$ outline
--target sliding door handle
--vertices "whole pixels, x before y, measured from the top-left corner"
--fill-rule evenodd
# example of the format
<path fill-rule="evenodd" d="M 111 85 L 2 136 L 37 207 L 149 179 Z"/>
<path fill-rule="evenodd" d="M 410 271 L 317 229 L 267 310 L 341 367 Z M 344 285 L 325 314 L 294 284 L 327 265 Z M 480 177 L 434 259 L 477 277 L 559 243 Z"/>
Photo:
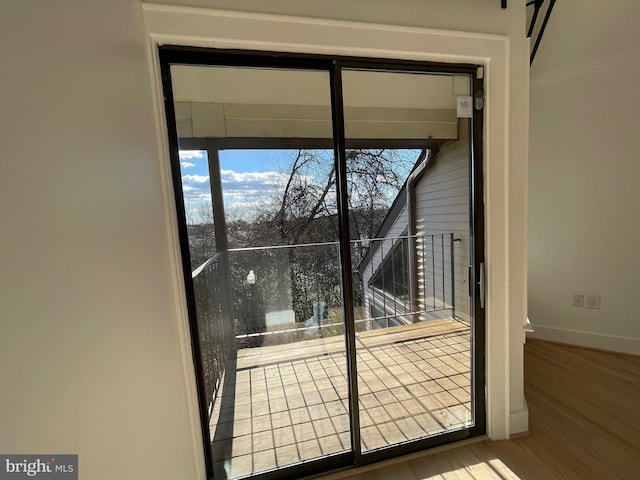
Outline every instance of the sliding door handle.
<path fill-rule="evenodd" d="M 480 307 L 484 309 L 485 307 L 485 271 L 484 262 L 481 262 L 479 266 L 479 274 L 478 272 L 479 280 L 478 278 L 479 295 Z"/>

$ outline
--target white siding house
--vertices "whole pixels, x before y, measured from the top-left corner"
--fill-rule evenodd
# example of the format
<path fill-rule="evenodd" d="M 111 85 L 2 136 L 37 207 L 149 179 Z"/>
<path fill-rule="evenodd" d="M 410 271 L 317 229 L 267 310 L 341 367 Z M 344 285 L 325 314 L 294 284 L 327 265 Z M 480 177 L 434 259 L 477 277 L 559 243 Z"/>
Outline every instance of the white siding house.
<path fill-rule="evenodd" d="M 469 139 L 466 121 L 460 121 L 458 139 L 447 143 L 437 151 L 429 152 L 422 164 L 417 166 L 396 199 L 386 220 L 370 246 L 370 250 L 360 268 L 363 284 L 363 301 L 365 314 L 370 320 L 366 327 L 388 326 L 450 316 L 466 321 L 470 321 L 470 306 L 468 288 L 468 268 L 470 264 L 469 159 Z M 405 282 L 406 289 L 398 283 Z"/>

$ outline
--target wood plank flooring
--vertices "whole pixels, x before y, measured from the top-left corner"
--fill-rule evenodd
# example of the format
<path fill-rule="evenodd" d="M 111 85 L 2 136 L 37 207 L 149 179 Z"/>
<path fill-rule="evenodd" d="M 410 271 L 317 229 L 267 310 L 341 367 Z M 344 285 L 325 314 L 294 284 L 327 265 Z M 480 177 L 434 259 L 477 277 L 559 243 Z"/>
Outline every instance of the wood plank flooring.
<path fill-rule="evenodd" d="M 530 434 L 515 440 L 494 442 L 485 441 L 366 471 L 328 476 L 325 480 L 344 478 L 355 480 L 495 479 L 528 479 L 537 480 L 574 479 L 578 480 L 640 479 L 640 357 L 591 350 L 533 340 L 528 340 L 525 350 L 525 389 L 530 415 Z"/>

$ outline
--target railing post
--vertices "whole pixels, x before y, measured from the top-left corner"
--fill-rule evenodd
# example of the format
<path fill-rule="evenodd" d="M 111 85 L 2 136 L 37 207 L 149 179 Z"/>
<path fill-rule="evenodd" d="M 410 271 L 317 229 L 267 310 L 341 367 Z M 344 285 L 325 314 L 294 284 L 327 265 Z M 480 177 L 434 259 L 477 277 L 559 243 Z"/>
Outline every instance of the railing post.
<path fill-rule="evenodd" d="M 227 348 L 227 358 L 235 358 L 235 354 L 236 346 L 233 319 L 233 306 L 231 292 L 231 275 L 226 224 L 219 164 L 219 153 L 217 148 L 208 148 L 207 153 L 210 177 L 210 186 L 212 198 L 215 239 L 217 252 L 223 252 L 219 262 L 219 276 L 222 280 L 220 286 L 220 301 L 222 313 L 225 343 Z"/>
<path fill-rule="evenodd" d="M 442 294 L 443 294 L 441 307 L 444 309 L 446 308 L 446 300 L 445 277 L 445 249 L 444 238 L 445 234 L 441 234 L 441 240 L 440 244 L 441 252 L 441 260 L 442 282 Z"/>
<path fill-rule="evenodd" d="M 452 317 L 455 318 L 455 275 L 454 252 L 454 233 L 450 233 L 450 251 L 451 273 L 451 292 L 452 298 L 451 296 Z"/>
<path fill-rule="evenodd" d="M 408 239 L 407 243 L 408 247 L 408 264 L 409 296 L 409 302 L 411 313 L 412 313 L 411 318 L 413 323 L 416 323 L 420 321 L 419 313 L 418 282 L 417 236 L 413 228 L 410 228 L 407 235 Z M 422 259 L 423 267 L 423 275 L 424 273 L 424 255 Z"/>
<path fill-rule="evenodd" d="M 435 243 L 434 234 L 430 235 L 431 241 L 432 273 L 432 282 L 433 304 L 433 310 L 436 311 L 436 285 L 435 254 Z"/>

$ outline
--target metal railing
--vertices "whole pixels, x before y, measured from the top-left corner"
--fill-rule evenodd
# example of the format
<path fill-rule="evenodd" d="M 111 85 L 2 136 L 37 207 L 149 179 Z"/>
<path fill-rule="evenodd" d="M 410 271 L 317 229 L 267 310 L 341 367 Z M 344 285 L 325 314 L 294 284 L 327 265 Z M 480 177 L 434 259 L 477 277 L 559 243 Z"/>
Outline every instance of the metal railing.
<path fill-rule="evenodd" d="M 210 413 L 212 404 L 217 395 L 225 370 L 225 366 L 230 355 L 233 344 L 230 316 L 225 311 L 225 303 L 223 299 L 229 294 L 226 290 L 226 281 L 223 274 L 224 268 L 225 252 L 218 252 L 212 257 L 192 272 L 192 276 L 195 296 L 198 334 L 201 360 L 203 369 L 206 397 L 209 403 Z"/>
<path fill-rule="evenodd" d="M 283 335 L 283 341 L 303 340 L 321 327 L 326 328 L 332 322 L 333 312 L 341 307 L 339 242 L 320 242 L 316 243 L 239 248 L 229 249 L 232 274 L 231 283 L 234 301 L 233 309 L 238 343 L 239 348 L 259 346 L 267 339 L 273 343 L 273 336 L 279 334 Z M 250 270 L 255 273 L 250 284 L 246 278 Z"/>
<path fill-rule="evenodd" d="M 343 333 L 341 286 L 341 268 L 338 242 L 317 243 L 229 249 L 225 252 L 219 252 L 192 272 L 196 300 L 197 320 L 207 399 L 214 401 L 225 371 L 225 365 L 235 349 L 262 346 L 266 338 L 272 343 L 285 343 L 308 339 L 316 334 L 325 336 Z M 354 273 L 354 300 L 357 331 L 413 323 L 424 319 L 424 314 L 450 309 L 455 314 L 454 234 L 400 236 L 352 241 Z"/>
<path fill-rule="evenodd" d="M 368 264 L 361 266 L 360 270 L 366 287 L 364 302 L 370 324 L 369 328 L 386 327 L 412 323 L 422 320 L 425 314 L 450 310 L 451 316 L 455 316 L 455 280 L 454 233 L 426 235 L 406 235 L 373 239 L 369 239 L 369 250 L 374 253 L 368 256 Z"/>

